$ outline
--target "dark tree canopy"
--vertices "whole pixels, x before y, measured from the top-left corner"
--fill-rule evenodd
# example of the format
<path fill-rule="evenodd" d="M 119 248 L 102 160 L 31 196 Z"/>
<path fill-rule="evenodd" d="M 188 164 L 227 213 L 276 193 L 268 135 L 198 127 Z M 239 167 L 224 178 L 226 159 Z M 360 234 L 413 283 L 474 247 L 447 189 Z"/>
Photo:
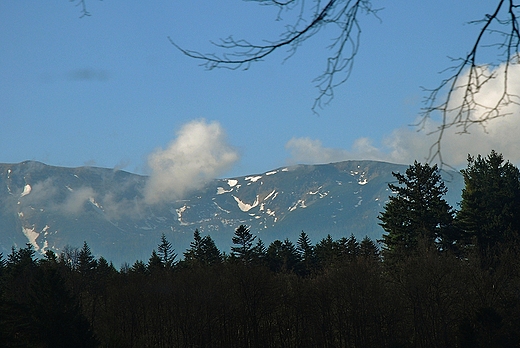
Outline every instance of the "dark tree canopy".
<path fill-rule="evenodd" d="M 462 193 L 461 208 L 457 215 L 457 222 L 465 234 L 467 241 L 471 243 L 474 237 L 482 250 L 493 247 L 498 243 L 517 241 L 520 231 L 520 171 L 508 161 L 505 163 L 502 155 L 493 151 L 487 157 L 477 156 L 476 158 L 468 156 L 468 168 L 461 171 L 464 178 L 465 186 Z"/>
<path fill-rule="evenodd" d="M 254 250 L 253 243 L 256 238 L 250 231 L 248 227 L 244 225 L 240 225 L 235 231 L 232 241 L 235 246 L 231 246 L 232 255 L 241 260 L 248 262 L 252 261 Z"/>
<path fill-rule="evenodd" d="M 161 236 L 161 241 L 157 249 L 157 254 L 161 260 L 161 261 L 164 266 L 164 267 L 169 268 L 173 267 L 175 260 L 177 256 L 172 245 L 167 239 L 164 233 Z"/>
<path fill-rule="evenodd" d="M 191 263 L 196 262 L 207 265 L 218 263 L 222 261 L 222 256 L 219 250 L 216 246 L 214 240 L 209 236 L 204 236 L 203 238 L 197 228 L 194 233 L 194 240 L 190 244 L 190 248 L 184 253 L 185 261 Z"/>
<path fill-rule="evenodd" d="M 405 174 L 393 173 L 397 180 L 399 185 L 389 184 L 390 190 L 395 193 L 389 200 L 379 218 L 381 222 L 380 224 L 387 233 L 382 236 L 386 248 L 385 255 L 406 255 L 416 250 L 420 241 L 424 241 L 429 244 L 436 244 L 439 249 L 444 250 L 452 248 L 456 239 L 453 234 L 454 230 L 453 225 L 454 213 L 451 206 L 443 198 L 447 191 L 436 164 L 432 167 L 427 164 L 421 164 L 416 162 L 406 170 Z"/>

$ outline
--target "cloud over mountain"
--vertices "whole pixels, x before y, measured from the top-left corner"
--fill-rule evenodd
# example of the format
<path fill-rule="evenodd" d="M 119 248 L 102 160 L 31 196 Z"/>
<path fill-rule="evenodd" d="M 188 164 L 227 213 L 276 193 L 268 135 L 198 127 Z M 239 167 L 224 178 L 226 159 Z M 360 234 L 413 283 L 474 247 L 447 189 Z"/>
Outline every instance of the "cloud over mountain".
<path fill-rule="evenodd" d="M 228 144 L 225 132 L 221 125 L 217 122 L 207 123 L 204 119 L 186 123 L 177 133 L 177 138 L 170 143 L 166 149 L 158 149 L 148 157 L 148 165 L 151 169 L 151 173 L 145 189 L 145 201 L 152 204 L 168 200 L 180 199 L 188 192 L 202 187 L 205 182 L 216 177 L 230 168 L 239 159 L 238 152 Z"/>
<path fill-rule="evenodd" d="M 434 133 L 441 124 L 439 120 L 429 119 L 421 130 L 415 127 L 401 127 L 394 130 L 382 140 L 380 148 L 375 146 L 370 138 L 359 138 L 355 141 L 350 150 L 324 147 L 319 140 L 302 137 L 298 138 L 293 138 L 286 143 L 286 149 L 290 154 L 289 162 L 314 164 L 356 159 L 377 160 L 407 164 L 411 163 L 415 160 L 424 161 L 428 158 L 431 146 L 436 142 L 438 133 Z M 442 154 L 444 163 L 457 167 L 465 166 L 468 154 L 475 156 L 479 154 L 486 155 L 493 149 L 503 154 L 505 158 L 514 163 L 520 163 L 520 136 L 520 97 L 520 80 L 510 78 L 507 82 L 508 93 L 512 96 L 510 102 L 501 107 L 501 113 L 507 115 L 481 124 L 474 124 L 468 129 L 469 133 L 461 134 L 461 127 L 452 127 L 445 130 L 442 139 Z M 476 96 L 475 100 L 479 107 L 472 111 L 471 118 L 477 120 L 482 118 L 487 110 L 481 106 L 493 107 L 501 97 L 501 92 L 504 86 L 504 66 L 502 65 L 492 70 L 487 70 L 484 74 L 493 74 L 494 78 L 488 81 Z M 509 67 L 509 76 L 518 76 L 520 72 L 520 65 L 513 65 Z M 460 102 L 462 89 L 453 94 L 453 106 Z M 453 119 L 456 115 L 449 113 L 448 117 Z"/>

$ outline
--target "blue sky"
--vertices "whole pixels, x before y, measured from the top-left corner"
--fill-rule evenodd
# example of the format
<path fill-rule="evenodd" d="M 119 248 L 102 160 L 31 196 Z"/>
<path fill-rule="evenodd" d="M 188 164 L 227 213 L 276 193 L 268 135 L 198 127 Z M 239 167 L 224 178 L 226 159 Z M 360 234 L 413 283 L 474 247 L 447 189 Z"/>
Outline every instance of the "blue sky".
<path fill-rule="evenodd" d="M 244 71 L 221 69 L 206 71 L 198 62 L 183 55 L 170 44 L 168 36 L 182 47 L 208 53 L 215 51 L 209 42 L 229 35 L 254 41 L 277 38 L 286 23 L 275 21 L 277 9 L 239 0 L 204 1 L 87 1 L 90 17 L 80 18 L 80 8 L 67 1 L 7 1 L 0 1 L 0 162 L 16 163 L 26 160 L 36 160 L 52 165 L 72 167 L 86 165 L 123 169 L 134 173 L 149 174 L 170 165 L 191 169 L 185 172 L 204 177 L 230 177 L 265 172 L 284 165 L 298 163 L 324 163 L 348 159 L 375 159 L 406 163 L 426 158 L 428 146 L 435 140 L 409 126 L 416 121 L 425 95 L 421 87 L 434 88 L 442 81 L 439 72 L 451 65 L 449 57 L 461 57 L 469 51 L 479 27 L 465 24 L 493 10 L 494 2 L 461 0 L 373 2 L 375 8 L 383 8 L 378 17 L 361 16 L 361 45 L 350 80 L 335 90 L 335 99 L 317 115 L 310 110 L 317 92 L 312 80 L 324 70 L 330 36 L 325 31 L 304 44 L 286 61 L 287 52 L 282 51 Z M 471 136 L 446 136 L 446 159 L 455 166 L 463 164 L 468 152 L 488 154 L 492 147 L 516 163 L 519 159 L 518 116 L 489 126 L 486 134 L 477 129 Z"/>

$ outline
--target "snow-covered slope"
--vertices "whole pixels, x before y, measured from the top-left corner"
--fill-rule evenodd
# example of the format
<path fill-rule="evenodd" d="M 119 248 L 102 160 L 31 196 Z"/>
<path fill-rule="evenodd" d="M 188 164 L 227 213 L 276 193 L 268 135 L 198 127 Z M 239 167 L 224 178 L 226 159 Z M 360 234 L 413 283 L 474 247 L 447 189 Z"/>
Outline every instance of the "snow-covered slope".
<path fill-rule="evenodd" d="M 329 234 L 336 238 L 353 234 L 361 238 L 367 235 L 374 239 L 380 238 L 382 231 L 378 225 L 377 217 L 389 195 L 387 184 L 394 181 L 392 171 L 404 172 L 407 166 L 371 161 L 351 161 L 322 165 L 303 165 L 280 168 L 263 173 L 234 178 L 219 179 L 207 183 L 203 189 L 191 193 L 183 199 L 152 205 L 145 204 L 143 193 L 147 178 L 122 171 L 90 167 L 71 168 L 55 167 L 36 162 L 29 161 L 18 164 L 0 164 L 0 203 L 3 208 L 0 212 L 0 252 L 9 253 L 12 245 L 19 247 L 30 242 L 39 253 L 49 249 L 59 252 L 65 245 L 80 246 L 86 240 L 94 253 L 113 261 L 117 267 L 124 261 L 131 263 L 138 259 L 146 260 L 159 241 L 161 233 L 165 233 L 180 255 L 188 247 L 195 229 L 212 236 L 221 250 L 228 252 L 234 229 L 244 223 L 267 244 L 273 240 L 289 238 L 294 241 L 303 229 L 315 243 Z M 453 206 L 460 200 L 462 178 L 453 172 L 446 185 L 450 188 L 448 199 Z"/>

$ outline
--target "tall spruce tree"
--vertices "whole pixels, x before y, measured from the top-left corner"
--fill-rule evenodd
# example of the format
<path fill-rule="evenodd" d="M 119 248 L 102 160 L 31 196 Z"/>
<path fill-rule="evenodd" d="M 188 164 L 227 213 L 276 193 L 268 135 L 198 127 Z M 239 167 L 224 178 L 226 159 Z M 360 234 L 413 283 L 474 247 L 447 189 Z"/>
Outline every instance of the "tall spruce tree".
<path fill-rule="evenodd" d="M 175 253 L 171 243 L 168 241 L 164 233 L 161 236 L 161 241 L 157 249 L 157 254 L 160 258 L 165 268 L 170 269 L 174 266 L 177 254 Z"/>
<path fill-rule="evenodd" d="M 520 174 L 518 169 L 508 161 L 504 162 L 503 155 L 493 151 L 485 158 L 479 155 L 475 158 L 468 155 L 468 168 L 461 170 L 464 180 L 465 186 L 462 192 L 461 208 L 456 217 L 457 223 L 463 231 L 466 241 L 471 244 L 476 241 L 481 252 L 506 242 L 518 241 L 520 229 Z"/>
<path fill-rule="evenodd" d="M 86 241 L 84 241 L 82 249 L 79 251 L 78 258 L 78 264 L 77 269 L 80 273 L 84 274 L 88 274 L 93 271 L 96 267 L 97 266 L 97 262 L 91 251 L 91 250 Z"/>
<path fill-rule="evenodd" d="M 439 250 L 454 249 L 457 238 L 453 225 L 454 213 L 452 208 L 443 197 L 447 191 L 436 164 L 432 167 L 427 164 L 421 164 L 416 161 L 406 170 L 405 175 L 398 173 L 392 173 L 397 180 L 399 185 L 389 184 L 390 190 L 396 194 L 389 197 L 389 202 L 385 205 L 384 210 L 379 216 L 380 224 L 387 233 L 382 236 L 385 247 L 385 257 L 399 256 L 409 254 L 417 249 L 419 241 L 423 241 L 429 245 L 435 245 Z"/>
<path fill-rule="evenodd" d="M 194 233 L 194 240 L 190 243 L 190 247 L 184 254 L 185 262 L 192 263 L 198 263 L 208 265 L 222 262 L 222 255 L 218 248 L 217 248 L 213 239 L 209 236 L 202 237 L 197 228 Z"/>
<path fill-rule="evenodd" d="M 379 249 L 375 242 L 372 240 L 367 236 L 365 236 L 359 245 L 359 255 L 364 258 L 366 259 L 370 259 L 376 261 L 380 260 L 379 259 Z"/>
<path fill-rule="evenodd" d="M 253 243 L 256 238 L 245 225 L 240 225 L 235 231 L 232 241 L 235 246 L 231 246 L 232 254 L 233 256 L 247 263 L 252 261 L 254 252 Z"/>

